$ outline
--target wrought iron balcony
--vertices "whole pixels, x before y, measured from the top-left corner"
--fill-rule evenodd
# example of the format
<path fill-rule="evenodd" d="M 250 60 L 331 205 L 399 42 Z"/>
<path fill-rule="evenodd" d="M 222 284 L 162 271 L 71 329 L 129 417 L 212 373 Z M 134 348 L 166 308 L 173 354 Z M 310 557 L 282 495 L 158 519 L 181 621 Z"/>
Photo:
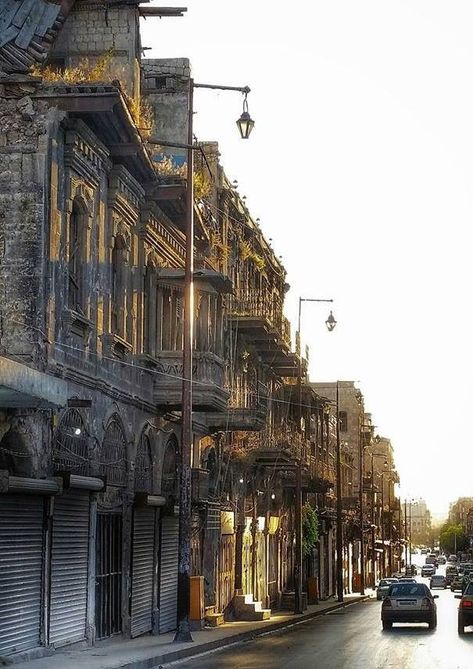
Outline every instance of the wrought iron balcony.
<path fill-rule="evenodd" d="M 283 377 L 288 376 L 297 376 L 299 372 L 299 357 L 290 350 L 291 342 L 289 321 L 282 314 L 282 300 L 276 300 L 268 292 L 255 290 L 243 295 L 237 295 L 229 299 L 227 322 L 237 331 L 250 337 L 261 358 L 275 370 L 277 374 Z"/>
<path fill-rule="evenodd" d="M 268 388 L 263 384 L 259 382 L 253 391 L 243 397 L 235 396 L 230 397 L 228 408 L 222 412 L 216 412 L 201 414 L 196 418 L 206 425 L 209 430 L 213 432 L 220 431 L 258 431 L 263 429 L 266 424 L 268 409 Z"/>
<path fill-rule="evenodd" d="M 214 353 L 208 352 L 193 352 L 193 411 L 226 411 L 229 393 L 224 386 L 224 361 Z M 180 410 L 182 406 L 182 395 L 183 361 L 182 351 L 163 351 L 156 356 L 155 369 L 157 373 L 154 388 L 154 402 L 160 407 L 165 407 L 170 410 Z"/>

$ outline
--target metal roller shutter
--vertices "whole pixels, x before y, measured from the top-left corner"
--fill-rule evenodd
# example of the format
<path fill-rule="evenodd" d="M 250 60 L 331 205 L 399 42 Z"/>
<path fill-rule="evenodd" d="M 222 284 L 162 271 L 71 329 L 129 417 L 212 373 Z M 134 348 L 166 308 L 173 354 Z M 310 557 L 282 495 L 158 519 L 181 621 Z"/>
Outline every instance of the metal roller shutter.
<path fill-rule="evenodd" d="M 44 516 L 43 501 L 42 497 L 13 495 L 0 497 L 0 656 L 8 655 L 32 649 L 40 645 L 41 596 L 43 561 L 43 520 Z"/>
<path fill-rule="evenodd" d="M 160 605 L 159 632 L 164 633 L 175 629 L 177 624 L 177 591 L 178 569 L 178 519 L 173 517 L 163 517 L 161 523 L 160 579 Z"/>
<path fill-rule="evenodd" d="M 131 615 L 131 636 L 135 637 L 152 629 L 153 596 L 153 577 L 156 510 L 152 508 L 136 508 L 134 512 L 133 540 L 132 577 Z"/>
<path fill-rule="evenodd" d="M 51 578 L 49 642 L 57 647 L 86 639 L 87 590 L 88 578 L 89 531 L 89 493 L 69 491 L 65 495 L 56 497 L 54 507 L 51 558 Z"/>

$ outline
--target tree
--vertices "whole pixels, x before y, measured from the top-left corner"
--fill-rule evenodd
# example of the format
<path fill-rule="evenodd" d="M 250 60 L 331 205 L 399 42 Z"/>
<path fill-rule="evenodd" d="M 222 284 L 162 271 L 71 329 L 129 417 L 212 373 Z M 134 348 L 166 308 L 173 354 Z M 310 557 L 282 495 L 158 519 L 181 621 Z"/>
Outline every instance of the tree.
<path fill-rule="evenodd" d="M 449 554 L 467 550 L 469 546 L 469 539 L 465 532 L 464 527 L 460 524 L 452 524 L 447 522 L 442 527 L 440 531 L 439 542 L 443 551 Z"/>
<path fill-rule="evenodd" d="M 302 550 L 304 558 L 309 557 L 313 548 L 318 540 L 318 520 L 316 512 L 308 502 L 304 504 L 302 511 Z"/>

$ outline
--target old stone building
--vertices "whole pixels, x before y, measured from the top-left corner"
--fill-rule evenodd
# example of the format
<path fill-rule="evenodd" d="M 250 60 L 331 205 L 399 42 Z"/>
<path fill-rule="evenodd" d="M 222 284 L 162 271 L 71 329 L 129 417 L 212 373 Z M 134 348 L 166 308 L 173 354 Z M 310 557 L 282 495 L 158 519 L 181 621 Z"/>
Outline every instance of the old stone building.
<path fill-rule="evenodd" d="M 79 642 L 170 631 L 176 626 L 178 524 L 176 504 L 181 428 L 185 186 L 182 151 L 156 147 L 156 139 L 186 142 L 190 68 L 187 60 L 142 60 L 138 21 L 141 15 L 179 16 L 180 10 L 141 8 L 139 2 L 8 0 L 0 9 L 0 549 L 0 655 L 14 657 Z M 290 326 L 282 311 L 287 287 L 285 271 L 219 163 L 217 144 L 207 142 L 196 160 L 195 197 L 196 242 L 192 492 L 192 573 L 204 580 L 204 606 L 209 617 L 255 615 L 259 606 L 246 603 L 245 594 L 269 607 L 294 605 L 295 574 L 317 580 L 321 597 L 334 593 L 334 419 L 329 402 L 307 384 L 305 363 L 291 350 Z M 305 514 L 319 513 L 319 540 L 304 546 L 302 568 L 297 554 L 302 495 L 307 502 Z"/>

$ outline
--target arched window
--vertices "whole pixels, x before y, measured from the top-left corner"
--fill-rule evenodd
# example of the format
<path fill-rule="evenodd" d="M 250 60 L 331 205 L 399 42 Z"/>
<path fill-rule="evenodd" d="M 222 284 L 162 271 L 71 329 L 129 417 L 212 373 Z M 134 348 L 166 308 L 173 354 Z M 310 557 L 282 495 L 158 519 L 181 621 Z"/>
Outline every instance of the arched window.
<path fill-rule="evenodd" d="M 143 432 L 141 436 L 138 444 L 135 462 L 135 491 L 137 492 L 152 493 L 152 462 L 151 445 L 149 437 Z"/>
<path fill-rule="evenodd" d="M 72 309 L 83 314 L 84 308 L 83 273 L 85 258 L 84 250 L 85 244 L 85 230 L 84 211 L 76 199 L 73 204 L 71 214 L 69 219 L 68 236 L 68 306 Z"/>
<path fill-rule="evenodd" d="M 177 443 L 176 437 L 171 437 L 167 443 L 164 455 L 162 472 L 161 493 L 163 496 L 177 498 L 178 486 Z"/>
<path fill-rule="evenodd" d="M 107 484 L 118 486 L 126 486 L 127 478 L 126 455 L 126 438 L 120 421 L 117 417 L 113 417 L 109 423 L 105 432 L 100 456 L 100 463 L 99 468 L 102 475 L 106 476 Z"/>
<path fill-rule="evenodd" d="M 53 445 L 53 460 L 55 471 L 65 471 L 80 475 L 88 475 L 90 470 L 89 461 L 89 441 L 81 414 L 75 409 L 68 409 L 63 416 L 56 430 Z"/>

